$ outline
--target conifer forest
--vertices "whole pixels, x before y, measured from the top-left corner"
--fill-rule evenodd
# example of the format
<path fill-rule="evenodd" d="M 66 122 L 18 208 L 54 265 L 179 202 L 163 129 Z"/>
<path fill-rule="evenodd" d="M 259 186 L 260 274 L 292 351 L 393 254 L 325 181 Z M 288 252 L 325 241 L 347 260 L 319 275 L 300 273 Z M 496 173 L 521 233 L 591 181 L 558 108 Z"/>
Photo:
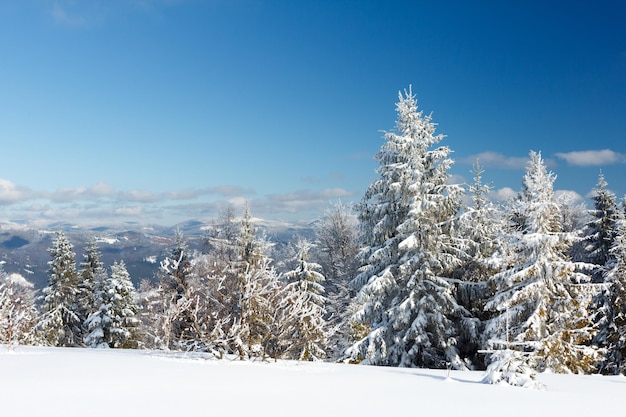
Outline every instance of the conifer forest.
<path fill-rule="evenodd" d="M 479 161 L 475 162 L 472 184 L 454 184 L 450 181 L 451 151 L 435 131 L 435 123 L 419 109 L 411 88 L 398 93 L 396 126 L 384 134 L 377 160 L 376 177 L 356 205 L 333 203 L 315 223 L 315 239 L 293 238 L 288 249 L 277 255 L 273 243 L 255 230 L 254 219 L 248 207 L 238 214 L 230 207 L 221 213 L 202 250 L 189 250 L 181 231 L 153 277 L 134 286 L 123 259 L 104 266 L 97 242 L 89 243 L 80 259 L 63 231 L 58 231 L 49 252 L 48 284 L 40 293 L 21 275 L 0 271 L 0 342 L 8 346 L 29 345 L 87 348 L 121 348 L 207 352 L 218 358 L 259 359 L 287 359 L 407 367 L 487 370 L 487 382 L 527 385 L 536 372 L 626 374 L 626 206 L 610 191 L 607 179 L 600 173 L 589 208 L 554 194 L 555 174 L 548 169 L 540 151 L 531 151 L 516 197 L 499 204 L 488 198 L 491 190 Z"/>

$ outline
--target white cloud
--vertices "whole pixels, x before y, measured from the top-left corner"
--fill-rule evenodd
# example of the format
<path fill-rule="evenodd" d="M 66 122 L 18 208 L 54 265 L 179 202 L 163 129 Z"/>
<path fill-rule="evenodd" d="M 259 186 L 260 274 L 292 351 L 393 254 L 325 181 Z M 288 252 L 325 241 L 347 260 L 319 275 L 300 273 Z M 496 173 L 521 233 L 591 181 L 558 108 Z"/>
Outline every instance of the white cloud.
<path fill-rule="evenodd" d="M 91 186 L 85 186 L 60 188 L 52 192 L 31 190 L 25 187 L 21 187 L 6 179 L 0 179 L 0 221 L 14 220 L 27 221 L 68 221 L 85 224 L 115 222 L 121 219 L 148 222 L 170 222 L 192 219 L 209 219 L 217 216 L 220 209 L 229 204 L 240 207 L 248 201 L 254 214 L 268 218 L 314 218 L 327 207 L 330 202 L 342 199 L 348 201 L 353 198 L 354 193 L 342 188 L 331 188 L 320 190 L 301 190 L 297 192 L 257 196 L 255 190 L 232 185 L 226 185 L 195 189 L 155 192 L 138 189 L 128 190 L 116 190 L 114 186 L 105 182 L 99 182 Z"/>
<path fill-rule="evenodd" d="M 11 204 L 19 202 L 33 197 L 33 192 L 26 188 L 17 186 L 10 181 L 5 179 L 0 179 L 0 204 Z"/>
<path fill-rule="evenodd" d="M 578 151 L 562 153 L 557 153 L 556 156 L 565 160 L 568 164 L 576 166 L 599 166 L 620 163 L 626 163 L 626 155 L 607 149 L 597 150 Z"/>
<path fill-rule="evenodd" d="M 528 160 L 528 157 L 508 157 L 500 153 L 487 151 L 465 158 L 459 160 L 459 162 L 471 165 L 475 163 L 477 159 L 483 167 L 493 168 L 516 169 L 524 169 Z"/>
<path fill-rule="evenodd" d="M 226 197 L 236 197 L 240 196 L 245 195 L 255 194 L 255 190 L 248 188 L 243 188 L 238 186 L 230 185 L 222 185 L 224 186 L 212 187 L 208 188 L 204 190 L 206 194 L 215 194 L 220 195 Z"/>
<path fill-rule="evenodd" d="M 114 214 L 118 216 L 131 217 L 139 217 L 143 216 L 144 212 L 142 207 L 138 206 L 129 206 L 127 207 L 119 207 L 114 210 Z"/>
<path fill-rule="evenodd" d="M 158 193 L 153 193 L 148 191 L 135 189 L 135 190 L 124 191 L 117 194 L 118 201 L 134 202 L 141 203 L 147 203 L 160 201 L 162 199 L 162 195 Z"/>
<path fill-rule="evenodd" d="M 302 190 L 290 193 L 282 194 L 274 194 L 270 195 L 264 199 L 258 199 L 250 202 L 254 214 L 264 215 L 289 214 L 302 212 L 307 213 L 319 212 L 328 206 L 330 202 L 342 199 L 348 199 L 354 195 L 354 193 L 341 188 L 332 188 L 317 191 L 309 190 Z"/>
<path fill-rule="evenodd" d="M 114 187 L 111 185 L 107 183 L 103 182 L 99 182 L 92 187 L 91 186 L 91 190 L 94 195 L 103 196 L 108 196 L 112 195 L 115 191 Z"/>
<path fill-rule="evenodd" d="M 513 199 L 516 195 L 517 194 L 512 188 L 508 187 L 505 187 L 500 189 L 491 191 L 489 195 L 489 196 L 492 200 L 499 201 L 507 201 Z"/>
<path fill-rule="evenodd" d="M 71 188 L 62 188 L 46 195 L 42 193 L 41 196 L 45 196 L 52 201 L 59 202 L 69 202 L 81 200 L 88 200 L 96 198 L 110 197 L 114 194 L 115 190 L 113 186 L 104 182 L 100 182 L 90 187 L 82 186 Z"/>

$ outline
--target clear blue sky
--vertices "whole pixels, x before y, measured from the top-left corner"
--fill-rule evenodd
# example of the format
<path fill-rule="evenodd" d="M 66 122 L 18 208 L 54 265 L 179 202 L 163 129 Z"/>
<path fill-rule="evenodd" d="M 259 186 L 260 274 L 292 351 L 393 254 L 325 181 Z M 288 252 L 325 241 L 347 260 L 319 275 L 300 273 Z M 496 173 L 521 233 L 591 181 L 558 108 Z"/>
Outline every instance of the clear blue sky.
<path fill-rule="evenodd" d="M 558 177 L 555 188 L 587 195 L 596 183 L 600 169 L 619 198 L 626 193 L 626 5 L 620 1 L 557 1 L 491 2 L 447 1 L 107 0 L 3 0 L 0 11 L 0 219 L 154 222 L 169 225 L 184 219 L 213 219 L 222 204 L 249 201 L 255 216 L 278 219 L 312 219 L 332 201 L 358 201 L 375 175 L 374 155 L 382 144 L 382 131 L 393 129 L 398 91 L 412 85 L 422 111 L 431 113 L 453 154 L 455 179 L 471 181 L 471 163 L 479 154 L 486 171 L 483 178 L 502 194 L 505 187 L 518 191 L 529 149 L 540 151 Z"/>

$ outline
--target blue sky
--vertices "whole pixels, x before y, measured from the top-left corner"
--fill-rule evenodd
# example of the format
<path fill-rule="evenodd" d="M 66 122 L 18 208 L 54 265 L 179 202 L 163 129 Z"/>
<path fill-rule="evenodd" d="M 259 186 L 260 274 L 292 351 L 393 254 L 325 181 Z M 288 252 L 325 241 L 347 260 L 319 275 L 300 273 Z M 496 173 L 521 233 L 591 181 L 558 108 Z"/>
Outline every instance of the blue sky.
<path fill-rule="evenodd" d="M 358 201 L 376 174 L 374 156 L 382 144 L 382 131 L 394 129 L 397 92 L 412 85 L 421 109 L 431 114 L 457 162 L 452 171 L 457 181 L 471 181 L 471 165 L 478 155 L 485 168 L 483 180 L 493 185 L 495 198 L 519 189 L 528 151 L 540 151 L 558 177 L 554 188 L 586 196 L 593 189 L 601 170 L 619 198 L 626 193 L 626 8 L 621 1 L 581 2 L 354 1 L 170 0 L 4 0 L 0 7 L 0 220 L 65 220 L 89 223 L 133 221 L 169 225 L 185 219 L 212 219 L 224 204 L 250 203 L 254 216 L 287 220 L 316 218 L 332 200 Z"/>

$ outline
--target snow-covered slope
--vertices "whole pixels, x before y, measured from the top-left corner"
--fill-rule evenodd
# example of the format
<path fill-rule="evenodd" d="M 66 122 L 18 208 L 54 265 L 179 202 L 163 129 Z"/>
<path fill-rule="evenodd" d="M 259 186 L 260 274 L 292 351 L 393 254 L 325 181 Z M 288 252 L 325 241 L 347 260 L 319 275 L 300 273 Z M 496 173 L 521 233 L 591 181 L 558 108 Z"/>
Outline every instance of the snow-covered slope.
<path fill-rule="evenodd" d="M 448 378 L 447 371 L 372 367 L 354 365 L 282 361 L 266 363 L 206 359 L 199 355 L 188 355 L 162 352 L 19 347 L 13 351 L 0 350 L 0 400 L 2 416 L 170 416 L 357 416 L 361 417 L 376 416 L 551 416 L 622 415 L 626 377 L 616 377 L 542 374 L 538 377 L 548 387 L 543 391 L 512 387 L 480 384 L 481 372 L 452 371 Z"/>

